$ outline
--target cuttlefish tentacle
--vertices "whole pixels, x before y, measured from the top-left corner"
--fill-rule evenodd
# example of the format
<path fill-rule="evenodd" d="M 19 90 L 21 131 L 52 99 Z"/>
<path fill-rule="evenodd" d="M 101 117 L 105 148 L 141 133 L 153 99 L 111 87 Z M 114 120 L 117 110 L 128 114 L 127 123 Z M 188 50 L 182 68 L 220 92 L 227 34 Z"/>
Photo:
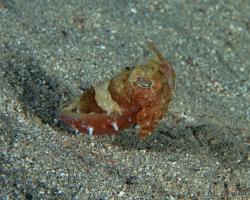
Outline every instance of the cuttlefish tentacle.
<path fill-rule="evenodd" d="M 69 112 L 62 112 L 57 114 L 57 119 L 62 121 L 66 124 L 70 125 L 73 128 L 78 132 L 86 133 L 90 135 L 95 134 L 99 135 L 112 134 L 117 134 L 118 132 L 119 131 L 130 127 L 132 122 L 132 124 L 136 123 L 136 114 L 138 113 L 138 109 L 135 107 L 120 114 L 109 114 L 111 115 L 98 113 L 92 114 L 77 113 Z"/>

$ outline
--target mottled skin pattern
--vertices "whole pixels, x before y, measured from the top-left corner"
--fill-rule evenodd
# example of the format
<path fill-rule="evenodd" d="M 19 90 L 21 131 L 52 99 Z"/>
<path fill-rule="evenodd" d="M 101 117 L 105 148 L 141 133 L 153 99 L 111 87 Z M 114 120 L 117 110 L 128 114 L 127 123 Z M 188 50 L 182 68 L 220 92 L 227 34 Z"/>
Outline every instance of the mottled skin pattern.
<path fill-rule="evenodd" d="M 108 114 L 104 109 L 99 107 L 96 99 L 95 98 L 95 92 L 94 88 L 87 91 L 81 95 L 80 99 L 75 101 L 65 108 L 60 113 L 57 118 L 66 124 L 71 126 L 81 132 L 100 135 L 101 134 L 114 134 L 123 129 L 127 128 L 136 123 L 140 126 L 139 137 L 144 138 L 151 134 L 158 124 L 160 119 L 162 119 L 167 111 L 172 95 L 173 97 L 175 86 L 175 73 L 167 61 L 159 51 L 155 47 L 152 42 L 148 42 L 149 48 L 156 53 L 156 57 L 145 64 L 136 66 L 135 69 L 125 70 L 110 80 L 107 92 L 111 94 L 112 99 L 121 107 L 121 113 L 115 112 Z"/>

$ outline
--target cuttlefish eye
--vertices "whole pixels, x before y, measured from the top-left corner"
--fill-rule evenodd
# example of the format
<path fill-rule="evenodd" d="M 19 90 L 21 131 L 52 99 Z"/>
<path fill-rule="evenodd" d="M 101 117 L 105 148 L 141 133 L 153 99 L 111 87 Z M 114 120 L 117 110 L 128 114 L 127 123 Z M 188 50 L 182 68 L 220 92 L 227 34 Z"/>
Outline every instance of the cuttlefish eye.
<path fill-rule="evenodd" d="M 152 80 L 148 80 L 140 76 L 138 77 L 137 78 L 137 85 L 142 88 L 151 88 L 153 86 L 154 82 Z"/>

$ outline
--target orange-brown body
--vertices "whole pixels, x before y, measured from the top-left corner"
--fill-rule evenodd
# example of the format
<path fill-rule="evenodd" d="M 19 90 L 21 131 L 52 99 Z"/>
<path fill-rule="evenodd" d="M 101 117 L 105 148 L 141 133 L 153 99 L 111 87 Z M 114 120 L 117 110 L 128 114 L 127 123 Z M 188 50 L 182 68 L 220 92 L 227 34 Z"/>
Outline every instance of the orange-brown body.
<path fill-rule="evenodd" d="M 134 124 L 138 124 L 140 126 L 139 137 L 144 138 L 151 134 L 156 127 L 160 119 L 162 119 L 167 110 L 175 88 L 175 73 L 165 58 L 155 47 L 152 42 L 148 42 L 149 48 L 156 53 L 156 57 L 145 64 L 136 66 L 135 69 L 125 70 L 110 80 L 98 85 L 94 88 L 90 89 L 82 94 L 79 99 L 71 103 L 58 114 L 57 118 L 67 124 L 81 132 L 86 133 L 99 135 L 104 134 L 113 134 L 117 133 L 121 130 L 129 127 Z"/>

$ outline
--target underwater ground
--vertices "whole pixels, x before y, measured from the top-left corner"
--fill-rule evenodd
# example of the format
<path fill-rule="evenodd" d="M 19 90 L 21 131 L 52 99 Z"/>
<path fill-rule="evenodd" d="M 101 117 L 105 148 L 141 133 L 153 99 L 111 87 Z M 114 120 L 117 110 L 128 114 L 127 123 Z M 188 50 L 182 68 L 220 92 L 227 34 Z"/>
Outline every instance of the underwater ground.
<path fill-rule="evenodd" d="M 1 199 L 165 199 L 173 200 L 184 199 L 250 199 L 250 23 L 250 1 L 220 0 L 189 0 L 172 1 L 168 0 L 145 0 L 141 1 L 123 0 L 94 0 L 42 1 L 0 0 L 0 193 Z M 151 55 L 145 48 L 144 42 L 148 39 L 152 40 L 172 64 L 177 73 L 176 94 L 171 104 L 169 111 L 154 134 L 145 140 L 138 139 L 134 128 L 129 129 L 114 137 L 108 136 L 92 138 L 79 134 L 72 133 L 54 119 L 55 114 L 62 104 L 79 95 L 83 88 L 88 88 L 99 82 L 110 78 L 126 67 L 131 67 L 146 61 Z"/>

